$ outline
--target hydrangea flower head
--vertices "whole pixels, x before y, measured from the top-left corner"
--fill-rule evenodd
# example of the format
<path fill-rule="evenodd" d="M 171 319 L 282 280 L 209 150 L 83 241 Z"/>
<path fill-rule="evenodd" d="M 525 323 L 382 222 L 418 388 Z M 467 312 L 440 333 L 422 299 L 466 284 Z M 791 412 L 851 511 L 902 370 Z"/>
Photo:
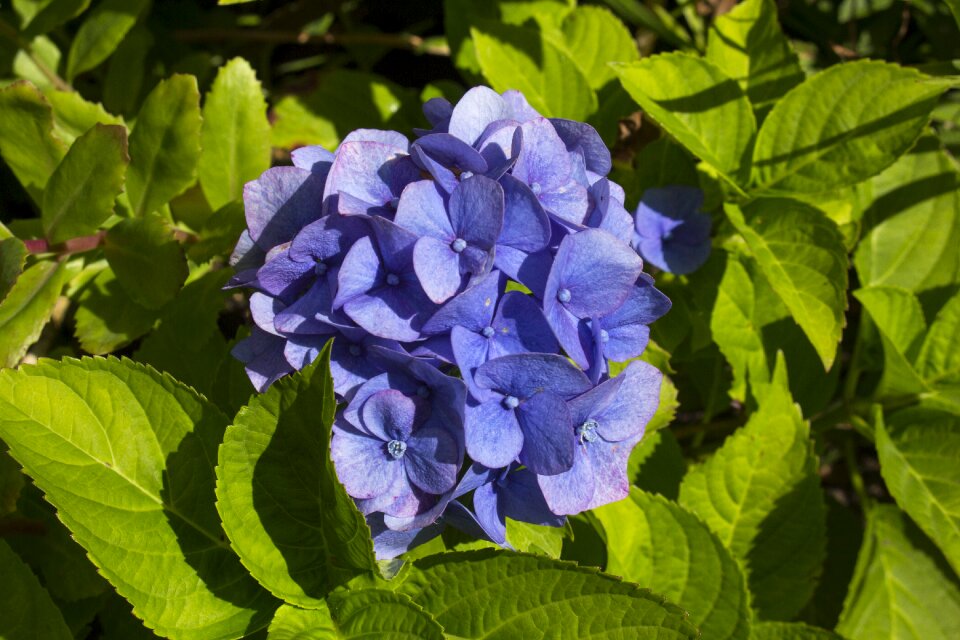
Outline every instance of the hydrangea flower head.
<path fill-rule="evenodd" d="M 312 362 L 331 339 L 331 370 L 338 405 L 330 451 L 339 478 L 369 524 L 378 558 L 391 558 L 438 535 L 448 525 L 505 546 L 507 519 L 560 527 L 567 516 L 626 496 L 626 460 L 656 408 L 661 375 L 652 366 L 636 361 L 612 379 L 609 364 L 638 358 L 649 341 L 649 324 L 667 312 L 670 302 L 655 286 L 634 246 L 659 257 L 691 254 L 684 242 L 701 236 L 697 199 L 675 196 L 672 210 L 660 205 L 656 190 L 649 190 L 635 222 L 624 207 L 624 189 L 608 179 L 611 155 L 595 130 L 585 123 L 541 117 L 518 92 L 476 87 L 454 104 L 437 98 L 423 106 L 430 129 L 416 130 L 413 142 L 400 132 L 363 129 L 349 133 L 335 150 L 307 146 L 292 152 L 293 167 L 274 167 L 245 187 L 247 225 L 230 260 L 236 271 L 228 286 L 250 288 L 251 333 L 233 349 L 258 391 Z M 647 208 L 669 222 L 650 222 Z"/>

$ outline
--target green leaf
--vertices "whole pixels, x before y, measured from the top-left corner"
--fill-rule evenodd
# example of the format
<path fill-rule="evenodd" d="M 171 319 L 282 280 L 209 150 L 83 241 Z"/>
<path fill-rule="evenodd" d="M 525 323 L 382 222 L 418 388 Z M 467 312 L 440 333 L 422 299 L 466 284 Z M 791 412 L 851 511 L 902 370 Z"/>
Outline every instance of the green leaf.
<path fill-rule="evenodd" d="M 882 419 L 878 420 L 876 431 L 877 448 L 883 477 L 891 493 L 901 507 L 937 545 L 956 572 L 960 575 L 960 485 L 957 473 L 957 462 L 960 458 L 960 416 L 922 408 L 905 409 L 892 415 L 885 426 Z"/>
<path fill-rule="evenodd" d="M 80 295 L 75 316 L 76 325 L 75 334 L 83 350 L 88 353 L 98 355 L 110 353 L 130 343 L 149 332 L 158 318 L 158 311 L 145 308 L 133 300 L 122 286 L 112 269 L 107 268 L 102 270 Z"/>
<path fill-rule="evenodd" d="M 553 558 L 559 558 L 561 554 L 566 531 L 565 527 L 555 527 L 538 525 L 514 520 L 507 518 L 507 542 L 516 550 L 545 556 Z"/>
<path fill-rule="evenodd" d="M 683 610 L 640 587 L 574 564 L 536 556 L 492 550 L 441 553 L 414 561 L 404 582 L 396 588 L 434 617 L 449 636 L 464 639 L 502 640 L 544 636 L 546 625 L 555 630 L 565 630 L 570 637 L 629 637 L 635 640 L 698 638 L 700 633 L 687 619 Z"/>
<path fill-rule="evenodd" d="M 746 425 L 727 438 L 722 447 L 702 465 L 689 471 L 681 486 L 679 503 L 697 514 L 744 565 L 755 607 L 761 619 L 790 619 L 800 611 L 813 592 L 823 559 L 825 540 L 825 510 L 817 473 L 818 461 L 814 453 L 809 431 L 790 395 L 783 358 L 779 356 L 771 384 L 758 388 L 759 410 L 752 415 Z"/>
<path fill-rule="evenodd" d="M 764 276 L 812 343 L 827 370 L 831 368 L 842 333 L 846 303 L 847 273 L 847 255 L 842 236 L 834 223 L 817 210 L 796 200 L 780 199 L 758 199 L 741 210 L 733 204 L 724 206 L 727 216 L 746 241 Z"/>
<path fill-rule="evenodd" d="M 675 52 L 652 56 L 630 64 L 614 65 L 623 86 L 646 113 L 688 150 L 735 184 L 745 185 L 750 174 L 750 154 L 756 129 L 756 122 L 750 103 L 740 86 L 709 61 L 689 54 Z"/>
<path fill-rule="evenodd" d="M 157 328 L 145 338 L 133 357 L 173 376 L 216 402 L 215 385 L 218 380 L 218 372 L 225 359 L 231 359 L 227 342 L 220 331 L 217 321 L 220 312 L 224 310 L 228 293 L 221 290 L 230 276 L 229 270 L 222 269 L 191 278 L 176 297 L 164 308 Z M 227 415 L 233 415 L 234 411 L 220 405 Z"/>
<path fill-rule="evenodd" d="M 4 113 L 0 121 L 0 153 L 18 180 L 38 203 L 42 200 L 44 187 L 66 152 L 67 147 L 53 133 L 54 120 L 50 104 L 37 88 L 25 81 L 18 81 L 0 91 L 0 112 Z"/>
<path fill-rule="evenodd" d="M 889 168 L 866 183 L 873 198 L 863 215 L 863 224 L 868 230 L 856 250 L 855 263 L 861 284 L 902 287 L 917 292 L 952 284 L 960 280 L 960 175 L 953 160 L 942 148 L 939 140 L 931 135 L 924 135 L 914 148 Z"/>
<path fill-rule="evenodd" d="M 72 636 L 62 616 L 48 594 L 31 571 L 1 538 L 0 540 L 0 575 L 4 576 L 0 583 L 0 636 L 6 640 L 72 640 Z"/>
<path fill-rule="evenodd" d="M 350 131 L 361 128 L 376 128 L 398 130 L 407 130 L 415 124 L 409 116 L 406 103 L 410 96 L 403 88 L 378 75 L 343 69 L 338 69 L 323 77 L 315 91 L 306 96 L 286 95 L 278 101 L 273 111 L 275 118 L 272 131 L 273 144 L 280 147 L 290 147 L 315 144 L 334 150 L 339 143 Z"/>
<path fill-rule="evenodd" d="M 188 188 L 195 180 L 197 163 L 201 153 L 200 144 L 201 119 L 200 96 L 196 78 L 188 75 L 175 75 L 156 86 L 147 97 L 141 108 L 134 128 L 130 136 L 130 166 L 128 171 L 127 186 L 133 213 L 138 216 L 155 211 Z"/>
<path fill-rule="evenodd" d="M 953 577 L 943 572 L 929 544 L 903 514 L 892 505 L 876 505 L 867 513 L 867 531 L 858 558 L 856 572 L 850 585 L 836 632 L 851 640 L 951 640 L 960 635 L 960 591 Z"/>
<path fill-rule="evenodd" d="M 957 293 L 941 308 L 930 327 L 922 346 L 916 363 L 918 373 L 930 384 L 944 383 L 951 384 L 960 383 L 960 293 Z"/>
<path fill-rule="evenodd" d="M 54 134 L 70 146 L 78 138 L 98 123 L 105 124 L 124 125 L 123 119 L 107 112 L 101 104 L 88 102 L 77 92 L 50 90 L 45 94 L 53 109 L 54 115 Z"/>
<path fill-rule="evenodd" d="M 43 532 L 39 536 L 36 531 L 21 535 L 7 535 L 6 539 L 10 545 L 39 576 L 52 596 L 62 601 L 69 602 L 94 599 L 104 593 L 109 587 L 108 583 L 99 575 L 83 549 L 72 537 L 69 531 L 58 519 L 55 510 L 44 500 L 41 492 L 30 483 L 24 489 L 17 504 L 17 510 L 20 516 L 38 524 Z"/>
<path fill-rule="evenodd" d="M 769 372 L 760 327 L 754 321 L 755 300 L 753 280 L 736 254 L 728 254 L 710 320 L 710 329 L 715 342 L 732 368 L 733 383 L 729 391 L 731 398 L 742 402 L 746 399 L 748 374 L 756 383 L 769 381 Z"/>
<path fill-rule="evenodd" d="M 801 623 L 787 623 L 766 622 L 754 624 L 751 640 L 843 640 L 840 636 L 831 631 L 814 627 Z"/>
<path fill-rule="evenodd" d="M 6 445 L 0 440 L 0 518 L 13 513 L 17 508 L 17 503 L 24 485 L 24 476 L 18 464 L 8 455 Z"/>
<path fill-rule="evenodd" d="M 88 15 L 72 40 L 67 62 L 67 80 L 72 82 L 77 75 L 97 67 L 111 55 L 137 21 L 140 15 L 149 4 L 149 0 L 104 0 Z"/>
<path fill-rule="evenodd" d="M 16 366 L 31 345 L 36 341 L 53 312 L 54 306 L 70 273 L 70 268 L 64 263 L 47 261 L 38 263 L 25 270 L 19 277 L 4 300 L 0 304 L 0 368 Z"/>
<path fill-rule="evenodd" d="M 627 499 L 598 508 L 594 513 L 605 526 L 608 560 L 606 571 L 646 586 L 690 612 L 690 621 L 697 626 L 705 637 L 719 640 L 750 639 L 751 614 L 745 577 L 736 560 L 711 531 L 696 517 L 677 504 L 657 495 L 649 494 L 634 488 Z"/>
<path fill-rule="evenodd" d="M 88 358 L 51 363 L 0 372 L 0 434 L 10 447 L 11 455 L 25 468 L 100 571 L 133 606 L 135 613 L 162 636 L 195 640 L 235 638 L 267 626 L 276 604 L 247 574 L 227 544 L 214 507 L 214 455 L 228 420 L 211 404 L 186 387 L 146 367 L 127 361 Z"/>
<path fill-rule="evenodd" d="M 707 46 L 706 59 L 714 64 L 728 76 L 740 84 L 761 119 L 778 100 L 805 79 L 797 56 L 788 40 L 781 31 L 778 21 L 777 6 L 773 0 L 745 0 L 727 13 L 717 17 L 711 28 Z"/>
<path fill-rule="evenodd" d="M 628 475 L 633 485 L 652 493 L 658 493 L 672 500 L 678 499 L 680 483 L 687 470 L 682 450 L 676 438 L 670 430 L 662 429 L 657 431 L 646 433 L 640 442 L 631 453 L 628 464 Z"/>
<path fill-rule="evenodd" d="M 51 70 L 59 68 L 61 57 L 60 49 L 50 38 L 41 35 L 34 38 L 28 42 L 29 53 L 23 47 L 17 52 L 13 60 L 12 69 L 15 76 L 32 83 L 37 87 L 43 90 L 50 90 L 56 86 L 48 74 L 41 70 L 40 64 Z"/>
<path fill-rule="evenodd" d="M 959 27 L 960 25 L 960 0 L 946 0 L 946 3 L 954 17 Z"/>
<path fill-rule="evenodd" d="M 338 481 L 329 453 L 329 440 L 336 406 L 329 369 L 329 347 L 325 348 L 314 363 L 300 372 L 277 382 L 240 411 L 227 432 L 219 452 L 217 475 L 218 508 L 230 542 L 251 574 L 266 588 L 286 602 L 314 609 L 329 590 L 355 576 L 376 571 L 370 532 L 363 517 Z"/>
<path fill-rule="evenodd" d="M 147 65 L 147 57 L 153 50 L 154 38 L 148 27 L 142 24 L 134 26 L 117 48 L 116 53 L 110 58 L 103 87 L 103 101 L 112 111 L 128 115 L 134 114 L 141 101 L 144 78 L 149 76 Z"/>
<path fill-rule="evenodd" d="M 104 253 L 119 282 L 134 301 L 149 309 L 158 309 L 174 298 L 187 278 L 188 268 L 180 245 L 174 237 L 169 223 L 157 214 L 150 214 L 140 218 L 124 219 L 107 231 L 104 247 Z"/>
<path fill-rule="evenodd" d="M 895 287 L 870 287 L 856 291 L 854 295 L 863 305 L 879 331 L 883 346 L 884 360 L 883 373 L 876 392 L 879 397 L 916 394 L 926 390 L 927 386 L 913 365 L 926 331 L 926 324 L 922 309 L 916 297 L 907 290 Z"/>
<path fill-rule="evenodd" d="M 42 214 L 43 226 L 47 239 L 52 242 L 60 242 L 74 237 L 93 233 L 113 212 L 113 202 L 123 188 L 125 172 L 128 162 L 126 130 L 123 126 L 97 124 L 74 143 L 51 177 L 43 196 Z"/>
<path fill-rule="evenodd" d="M 634 62 L 639 56 L 637 46 L 630 33 L 623 24 L 607 8 L 592 6 L 583 6 L 576 9 L 565 18 L 562 25 L 567 50 L 593 89 L 599 89 L 617 76 L 608 62 Z"/>
<path fill-rule="evenodd" d="M 266 116 L 266 106 L 260 84 L 248 62 L 242 58 L 234 58 L 220 69 L 204 104 L 201 137 L 202 150 L 197 168 L 201 186 L 210 206 L 214 210 L 241 198 L 244 184 L 255 179 L 270 166 L 270 126 Z"/>
<path fill-rule="evenodd" d="M 30 37 L 47 33 L 63 23 L 80 14 L 87 9 L 92 0 L 41 0 L 41 1 L 29 20 L 25 20 L 22 29 L 24 35 Z"/>
<path fill-rule="evenodd" d="M 810 78 L 783 97 L 770 112 L 757 136 L 753 160 L 753 181 L 759 191 L 786 193 L 797 192 L 820 192 L 857 183 L 882 171 L 910 148 L 921 134 L 939 97 L 951 85 L 949 80 L 930 78 L 914 70 L 878 61 L 861 60 L 832 66 Z"/>
<path fill-rule="evenodd" d="M 23 242 L 16 237 L 11 236 L 0 239 L 0 303 L 6 296 L 21 273 L 28 253 Z"/>
<path fill-rule="evenodd" d="M 441 640 L 445 639 L 442 628 L 426 613 L 403 595 L 385 590 L 366 589 L 344 592 L 331 598 L 329 608 L 323 602 L 319 609 L 303 610 L 290 605 L 283 605 L 277 612 L 269 629 L 268 640 L 347 640 L 365 638 L 388 638 L 392 640 Z"/>
<path fill-rule="evenodd" d="M 588 81 L 571 58 L 537 30 L 485 21 L 480 21 L 470 29 L 479 63 L 484 76 L 497 92 L 513 89 L 521 91 L 534 109 L 545 116 L 584 120 L 598 108 L 597 98 Z"/>

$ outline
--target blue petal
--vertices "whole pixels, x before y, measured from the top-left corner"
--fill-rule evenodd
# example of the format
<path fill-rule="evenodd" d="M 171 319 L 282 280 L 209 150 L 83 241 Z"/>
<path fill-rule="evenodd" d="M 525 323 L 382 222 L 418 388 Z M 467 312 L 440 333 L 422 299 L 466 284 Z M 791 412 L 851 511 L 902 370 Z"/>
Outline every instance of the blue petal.
<path fill-rule="evenodd" d="M 264 392 L 274 381 L 287 374 L 294 370 L 284 356 L 284 349 L 286 341 L 282 338 L 264 331 L 258 327 L 253 326 L 249 337 L 240 341 L 233 347 L 231 354 L 241 362 L 245 364 L 245 370 L 255 389 L 259 392 Z"/>
<path fill-rule="evenodd" d="M 543 299 L 547 281 L 553 262 L 553 258 L 550 252 L 546 250 L 534 253 L 530 253 L 505 245 L 498 245 L 494 260 L 494 266 L 515 281 L 525 285 L 538 298 Z"/>
<path fill-rule="evenodd" d="M 344 311 L 353 321 L 373 335 L 378 337 L 401 342 L 411 342 L 420 339 L 419 330 L 425 320 L 429 318 L 434 307 L 417 283 L 403 284 L 395 286 L 385 285 L 348 300 L 343 306 Z"/>
<path fill-rule="evenodd" d="M 478 368 L 475 378 L 478 386 L 522 399 L 528 398 L 541 391 L 549 391 L 565 398 L 573 397 L 586 391 L 592 386 L 584 373 L 563 356 L 554 354 L 518 354 L 504 356 L 487 362 Z"/>
<path fill-rule="evenodd" d="M 341 308 L 346 302 L 364 294 L 383 283 L 387 275 L 373 241 L 370 237 L 363 237 L 356 242 L 346 255 L 337 276 L 337 294 L 332 303 L 332 309 Z"/>
<path fill-rule="evenodd" d="M 618 377 L 625 378 L 616 396 L 595 418 L 598 423 L 597 432 L 605 441 L 612 442 L 642 437 L 646 425 L 653 416 L 659 403 L 659 395 L 662 378 L 662 373 L 650 364 L 640 361 L 633 361 Z"/>
<path fill-rule="evenodd" d="M 463 283 L 463 278 L 461 274 L 459 256 L 451 249 L 450 244 L 432 237 L 421 237 L 415 245 L 413 255 L 414 270 L 424 291 L 433 302 L 441 304 L 457 293 Z"/>
<path fill-rule="evenodd" d="M 324 199 L 342 193 L 374 206 L 385 206 L 390 204 L 402 191 L 407 184 L 420 179 L 420 172 L 404 150 L 391 145 L 374 142 L 351 142 L 340 145 L 327 180 L 324 192 Z M 340 202 L 341 213 L 357 213 L 354 211 L 344 211 Z"/>
<path fill-rule="evenodd" d="M 295 237 L 290 247 L 290 259 L 301 262 L 313 262 L 322 261 L 329 266 L 338 266 L 349 249 L 359 238 L 370 233 L 370 229 L 364 219 L 350 216 L 328 215 L 304 227 Z"/>
<path fill-rule="evenodd" d="M 314 265 L 292 260 L 288 251 L 284 251 L 275 255 L 258 270 L 256 276 L 260 288 L 265 292 L 273 296 L 281 297 L 288 300 L 310 287 L 315 278 Z"/>
<path fill-rule="evenodd" d="M 532 297 L 517 291 L 506 292 L 500 302 L 494 318 L 491 324 L 495 332 L 491 340 L 491 351 L 492 357 L 529 352 L 538 353 L 557 353 L 558 345 L 539 306 Z"/>
<path fill-rule="evenodd" d="M 522 130 L 517 121 L 513 120 L 495 121 L 489 125 L 477 143 L 480 153 L 488 165 L 485 175 L 493 179 L 498 179 L 512 169 L 518 159 L 522 146 Z"/>
<path fill-rule="evenodd" d="M 528 469 L 511 470 L 506 477 L 505 485 L 499 492 L 499 503 L 505 516 L 512 519 L 538 525 L 558 527 L 563 526 L 566 519 L 551 512 L 546 502 L 536 474 Z"/>
<path fill-rule="evenodd" d="M 427 493 L 442 494 L 452 489 L 457 482 L 457 474 L 462 457 L 457 441 L 447 430 L 434 426 L 426 426 L 415 431 L 407 441 L 408 446 L 404 457 L 405 469 L 412 483 Z"/>
<path fill-rule="evenodd" d="M 443 525 L 435 525 L 420 529 L 413 529 L 405 531 L 395 531 L 387 527 L 384 522 L 384 515 L 379 513 L 367 515 L 367 522 L 370 527 L 374 545 L 374 549 L 377 560 L 390 560 L 432 539 L 441 533 L 443 529 Z"/>
<path fill-rule="evenodd" d="M 499 94 L 486 87 L 478 86 L 467 91 L 454 107 L 451 114 L 448 129 L 449 133 L 471 145 L 475 144 L 488 125 L 492 122 L 509 118 L 512 114 L 509 106 Z"/>
<path fill-rule="evenodd" d="M 555 296 L 544 299 L 544 315 L 560 345 L 569 357 L 581 367 L 589 367 L 592 361 L 592 350 L 593 340 L 587 321 L 577 318 L 556 300 Z"/>
<path fill-rule="evenodd" d="M 403 472 L 403 465 L 386 454 L 386 443 L 377 438 L 342 425 L 335 425 L 331 441 L 330 454 L 336 468 L 338 478 L 350 496 L 357 499 L 370 499 L 379 496 L 389 489 L 397 480 L 397 476 Z"/>
<path fill-rule="evenodd" d="M 409 146 L 409 142 L 406 136 L 399 132 L 387 130 L 369 129 L 359 129 L 351 131 L 341 142 L 339 146 L 354 142 L 373 142 L 391 146 L 401 151 L 406 152 Z"/>
<path fill-rule="evenodd" d="M 527 185 L 510 175 L 506 175 L 499 179 L 504 192 L 504 211 L 503 226 L 496 244 L 509 246 L 527 253 L 534 253 L 547 247 L 551 237 L 551 226 L 549 218 L 534 194 Z"/>
<path fill-rule="evenodd" d="M 532 107 L 521 92 L 517 90 L 507 90 L 501 95 L 509 107 L 512 118 L 521 122 L 526 122 L 541 117 L 539 113 Z"/>
<path fill-rule="evenodd" d="M 451 195 L 449 206 L 450 221 L 455 236 L 464 240 L 471 246 L 476 246 L 486 251 L 492 249 L 500 234 L 504 219 L 504 191 L 497 182 L 481 175 L 476 175 L 461 182 Z"/>
<path fill-rule="evenodd" d="M 475 281 L 464 291 L 450 300 L 436 312 L 422 328 L 424 334 L 440 334 L 449 332 L 454 326 L 461 326 L 478 333 L 491 323 L 499 293 L 502 289 L 501 274 L 495 270 L 482 276 Z"/>
<path fill-rule="evenodd" d="M 477 487 L 473 497 L 473 504 L 478 522 L 492 541 L 498 544 L 504 544 L 506 540 L 506 519 L 499 506 L 498 496 L 493 482 Z"/>
<path fill-rule="evenodd" d="M 291 158 L 295 167 L 316 173 L 321 174 L 325 179 L 335 157 L 333 153 L 321 146 L 316 145 L 314 146 L 306 146 L 296 149 L 291 152 Z"/>
<path fill-rule="evenodd" d="M 453 109 L 453 105 L 449 101 L 444 98 L 436 97 L 425 102 L 422 109 L 425 116 L 432 126 L 445 128 L 451 117 Z"/>
<path fill-rule="evenodd" d="M 413 144 L 423 149 L 426 154 L 445 167 L 450 168 L 455 168 L 461 171 L 469 171 L 475 174 L 484 174 L 488 169 L 487 162 L 481 154 L 468 143 L 461 139 L 448 133 L 437 133 L 423 136 Z"/>
<path fill-rule="evenodd" d="M 452 241 L 455 236 L 449 217 L 445 195 L 439 190 L 434 182 L 429 180 L 423 180 L 408 185 L 401 196 L 394 221 L 398 225 L 419 236 L 426 236 L 435 237 Z"/>
<path fill-rule="evenodd" d="M 538 481 L 549 509 L 554 513 L 560 515 L 574 515 L 588 509 L 596 489 L 597 481 L 592 463 L 585 449 L 593 446 L 594 443 L 588 445 L 578 444 L 572 467 L 566 472 L 555 475 L 542 475 L 538 477 Z"/>
<path fill-rule="evenodd" d="M 445 166 L 439 161 L 435 159 L 420 146 L 414 145 L 411 149 L 411 156 L 416 165 L 425 170 L 432 177 L 438 188 L 442 189 L 446 193 L 451 193 L 458 183 L 457 177 L 451 169 Z"/>
<path fill-rule="evenodd" d="M 570 415 L 566 403 L 560 396 L 548 391 L 544 391 L 521 403 L 516 413 L 524 437 L 520 461 L 538 475 L 551 475 L 561 473 L 571 468 L 573 464 L 575 440 Z"/>
<path fill-rule="evenodd" d="M 284 310 L 285 306 L 277 299 L 259 292 L 256 292 L 250 296 L 249 305 L 252 318 L 255 324 L 262 330 L 275 335 L 279 335 L 274 323 L 276 315 Z"/>
<path fill-rule="evenodd" d="M 603 176 L 607 175 L 612 168 L 610 152 L 595 129 L 591 125 L 571 120 L 554 118 L 550 121 L 569 152 L 579 153 L 583 156 L 586 169 L 596 174 Z"/>
<path fill-rule="evenodd" d="M 465 412 L 465 435 L 467 452 L 474 461 L 491 468 L 506 467 L 518 457 L 523 446 L 523 434 L 514 411 L 504 408 L 498 398 L 487 402 L 479 403 L 467 401 Z"/>
<path fill-rule="evenodd" d="M 481 401 L 491 398 L 491 392 L 477 387 L 474 380 L 474 375 L 477 368 L 488 360 L 491 340 L 466 328 L 460 326 L 456 326 L 452 329 L 450 338 L 456 364 L 466 385 L 472 396 Z"/>

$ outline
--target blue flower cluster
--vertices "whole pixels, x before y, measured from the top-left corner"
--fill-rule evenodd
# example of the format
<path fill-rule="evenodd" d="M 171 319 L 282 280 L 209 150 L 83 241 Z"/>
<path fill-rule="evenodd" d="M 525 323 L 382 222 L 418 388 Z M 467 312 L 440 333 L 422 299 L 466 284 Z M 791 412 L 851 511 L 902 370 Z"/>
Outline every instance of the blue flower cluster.
<path fill-rule="evenodd" d="M 480 86 L 471 90 L 455 105 L 441 98 L 428 101 L 423 109 L 433 128 L 419 131 L 415 142 L 393 131 L 352 131 L 334 152 L 309 146 L 293 151 L 293 167 L 274 167 L 244 188 L 247 226 L 231 261 L 237 272 L 230 285 L 254 288 L 249 304 L 255 327 L 234 350 L 258 390 L 311 362 L 332 337 L 331 370 L 340 405 L 330 450 L 340 479 L 370 524 L 379 558 L 390 558 L 431 537 L 449 524 L 504 545 L 506 517 L 541 525 L 561 526 L 565 517 L 627 496 L 626 460 L 658 405 L 661 375 L 654 367 L 635 359 L 616 377 L 609 377 L 608 364 L 638 357 L 647 345 L 650 323 L 668 311 L 671 302 L 652 285 L 634 248 L 635 220 L 624 208 L 624 190 L 607 179 L 611 156 L 595 130 L 585 123 L 541 117 L 517 91 L 499 94 Z"/>

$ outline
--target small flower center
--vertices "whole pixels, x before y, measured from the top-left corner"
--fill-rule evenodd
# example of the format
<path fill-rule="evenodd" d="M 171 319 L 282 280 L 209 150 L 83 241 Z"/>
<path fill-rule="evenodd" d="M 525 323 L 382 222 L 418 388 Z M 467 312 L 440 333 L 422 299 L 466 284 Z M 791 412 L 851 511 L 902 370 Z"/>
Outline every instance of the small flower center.
<path fill-rule="evenodd" d="M 362 351 L 361 347 L 355 344 L 351 344 L 349 348 L 349 352 L 352 356 L 356 357 L 361 355 Z"/>
<path fill-rule="evenodd" d="M 483 328 L 481 334 L 486 338 L 492 338 L 495 334 L 495 329 L 491 326 L 487 326 Z"/>
<path fill-rule="evenodd" d="M 531 191 L 538 197 L 541 193 L 542 189 L 541 185 L 537 182 L 533 182 L 530 186 Z"/>
<path fill-rule="evenodd" d="M 461 253 L 467 246 L 467 242 L 463 239 L 458 237 L 452 242 L 450 246 L 452 250 L 456 253 Z"/>
<path fill-rule="evenodd" d="M 388 285 L 395 286 L 400 283 L 400 279 L 398 275 L 391 273 L 386 276 L 386 281 Z"/>
<path fill-rule="evenodd" d="M 503 398 L 502 403 L 503 407 L 510 410 L 516 409 L 520 403 L 519 399 L 512 395 L 508 395 Z"/>
<path fill-rule="evenodd" d="M 600 334 L 600 342 L 605 343 L 609 341 L 609 335 L 607 331 L 601 329 Z"/>
<path fill-rule="evenodd" d="M 389 441 L 387 444 L 387 452 L 395 459 L 399 459 L 403 457 L 407 448 L 406 442 L 394 439 Z"/>
<path fill-rule="evenodd" d="M 557 293 L 557 299 L 562 303 L 568 303 L 571 299 L 571 294 L 570 290 L 566 288 L 561 288 Z"/>
<path fill-rule="evenodd" d="M 431 393 L 429 387 L 425 385 L 421 385 L 417 390 L 417 395 L 421 398 L 426 399 L 430 397 Z"/>
<path fill-rule="evenodd" d="M 463 171 L 460 175 L 461 182 L 463 180 L 465 180 L 471 178 L 474 174 L 470 171 Z"/>
<path fill-rule="evenodd" d="M 314 269 L 316 275 L 321 276 L 325 274 L 328 270 L 328 265 L 320 260 L 317 260 Z"/>
<path fill-rule="evenodd" d="M 596 441 L 599 437 L 596 430 L 599 425 L 594 419 L 588 419 L 582 424 L 576 427 L 575 433 L 581 444 L 585 442 L 592 443 Z"/>

